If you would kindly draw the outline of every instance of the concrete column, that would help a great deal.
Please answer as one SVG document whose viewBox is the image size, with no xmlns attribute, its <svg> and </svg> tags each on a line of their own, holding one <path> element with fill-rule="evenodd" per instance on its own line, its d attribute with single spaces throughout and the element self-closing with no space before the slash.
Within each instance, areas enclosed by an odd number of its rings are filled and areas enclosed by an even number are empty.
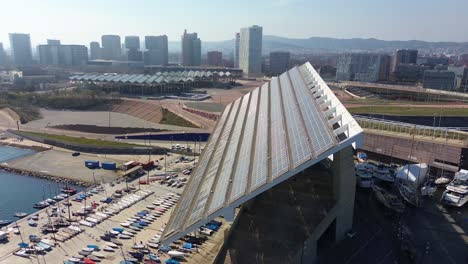
<svg viewBox="0 0 468 264">
<path fill-rule="evenodd" d="M 337 210 L 336 217 L 336 224 L 335 237 L 336 241 L 342 240 L 344 238 L 347 231 L 351 230 L 353 223 L 353 219 L 355 195 L 356 181 L 352 147 L 347 147 L 334 155 L 334 160 L 331 169 L 333 176 L 334 194 L 336 201 Z"/>
</svg>

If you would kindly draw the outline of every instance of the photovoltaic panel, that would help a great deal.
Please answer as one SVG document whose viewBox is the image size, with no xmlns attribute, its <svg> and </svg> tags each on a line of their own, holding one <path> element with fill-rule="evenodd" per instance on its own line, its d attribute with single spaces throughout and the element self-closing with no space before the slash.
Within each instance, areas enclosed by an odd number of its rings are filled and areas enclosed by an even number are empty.
<svg viewBox="0 0 468 264">
<path fill-rule="evenodd" d="M 211 213 L 219 209 L 224 205 L 226 198 L 227 191 L 230 184 L 234 164 L 237 151 L 239 147 L 239 142 L 249 102 L 250 94 L 245 95 L 242 100 L 242 101 L 235 124 L 233 132 L 228 144 L 222 167 L 218 176 L 218 180 L 212 196 L 208 213 Z"/>
<path fill-rule="evenodd" d="M 268 111 L 269 95 L 269 87 L 268 82 L 261 87 L 260 92 L 260 98 L 256 130 L 256 135 L 254 153 L 254 157 L 251 176 L 250 189 L 251 191 L 266 183 L 269 172 L 268 169 L 269 165 L 268 144 L 269 135 L 268 131 L 269 127 L 268 123 L 269 115 Z"/>
<path fill-rule="evenodd" d="M 279 85 L 279 79 L 275 77 L 271 81 L 270 87 L 271 113 L 271 138 L 270 142 L 271 148 L 271 161 L 272 165 L 271 172 L 273 178 L 277 177 L 289 169 L 289 161 L 287 141 L 286 133 L 283 116 L 282 109 L 281 97 L 281 93 Z"/>
<path fill-rule="evenodd" d="M 189 216 L 189 211 L 192 202 L 200 184 L 202 184 L 202 180 L 209 161 L 213 152 L 222 130 L 225 122 L 230 111 L 232 104 L 229 104 L 226 108 L 219 120 L 215 129 L 213 133 L 211 134 L 209 142 L 208 142 L 196 168 L 193 173 L 184 192 L 188 194 L 182 197 L 177 205 L 176 209 L 178 213 L 171 215 L 171 218 L 167 225 L 166 230 L 170 233 L 182 229 L 185 218 Z"/>
<path fill-rule="evenodd" d="M 293 93 L 288 74 L 287 72 L 280 75 L 280 82 L 282 94 L 285 116 L 286 123 L 289 136 L 289 144 L 291 152 L 292 160 L 294 167 L 298 166 L 307 160 L 311 158 L 312 154 L 309 141 L 302 121 L 300 111 L 296 100 Z"/>
<path fill-rule="evenodd" d="M 248 180 L 252 146 L 253 138 L 255 134 L 254 129 L 256 118 L 258 102 L 259 94 L 259 89 L 255 89 L 251 94 L 250 104 L 244 130 L 243 136 L 241 137 L 241 141 L 240 152 L 238 156 L 237 164 L 235 168 L 234 173 L 233 182 L 230 195 L 230 200 L 231 202 L 238 199 L 246 192 Z"/>
<path fill-rule="evenodd" d="M 191 215 L 189 218 L 188 223 L 191 224 L 195 222 L 202 217 L 204 212 L 205 206 L 212 190 L 214 181 L 216 176 L 224 153 L 228 142 L 240 103 L 242 98 L 240 98 L 233 103 L 232 109 L 219 140 L 214 153 L 211 159 L 210 164 L 207 170 L 203 179 L 203 183 L 198 191 L 198 195 L 195 200 L 194 207 L 193 205 Z"/>
<path fill-rule="evenodd" d="M 311 142 L 316 156 L 334 145 L 334 140 L 330 133 L 327 123 L 321 115 L 322 115 L 317 108 L 315 103 L 297 67 L 293 67 L 289 72 L 291 82 L 292 82 L 296 97 L 304 119 L 304 123 L 307 129 L 309 138 Z"/>
<path fill-rule="evenodd" d="M 299 68 L 294 68 L 240 98 L 233 103 L 228 105 L 222 114 L 201 158 L 182 195 L 162 235 L 162 244 L 170 243 L 220 215 L 229 221 L 233 220 L 235 208 L 243 203 L 345 147 L 353 145 L 359 146 L 362 141 L 362 130 L 311 65 L 307 63 Z M 336 123 L 333 117 L 340 116 L 340 123 Z M 338 139 L 334 133 L 339 133 L 345 136 Z M 325 101 L 328 109 L 321 109 Z M 189 75 L 195 75 L 195 71 L 189 71 Z M 311 80 L 315 88 L 311 90 Z"/>
</svg>

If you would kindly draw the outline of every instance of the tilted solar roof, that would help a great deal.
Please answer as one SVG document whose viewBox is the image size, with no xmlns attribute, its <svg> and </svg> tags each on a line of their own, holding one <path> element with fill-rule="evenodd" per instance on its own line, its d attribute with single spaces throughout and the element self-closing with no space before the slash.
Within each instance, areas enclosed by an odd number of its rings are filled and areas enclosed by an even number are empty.
<svg viewBox="0 0 468 264">
<path fill-rule="evenodd" d="M 310 64 L 306 64 L 293 68 L 226 106 L 184 191 L 164 231 L 162 238 L 163 243 L 168 244 L 215 218 L 221 215 L 228 219 L 233 217 L 235 208 L 246 201 L 318 162 L 351 145 L 362 144 L 362 130 L 357 123 Z"/>
</svg>

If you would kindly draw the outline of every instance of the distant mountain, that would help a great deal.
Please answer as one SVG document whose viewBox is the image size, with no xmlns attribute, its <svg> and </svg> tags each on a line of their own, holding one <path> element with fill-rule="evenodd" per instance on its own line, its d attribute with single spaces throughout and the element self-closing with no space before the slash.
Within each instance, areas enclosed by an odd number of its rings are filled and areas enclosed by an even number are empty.
<svg viewBox="0 0 468 264">
<path fill-rule="evenodd" d="M 402 49 L 404 48 L 417 49 L 423 52 L 444 52 L 453 54 L 468 53 L 468 42 L 431 42 L 415 40 L 403 41 L 388 41 L 371 38 L 367 39 L 359 38 L 345 39 L 318 37 L 314 37 L 302 39 L 281 37 L 277 36 L 265 35 L 263 38 L 263 53 L 267 54 L 272 51 L 278 50 L 282 50 L 297 54 L 310 53 L 336 52 L 357 51 L 374 51 L 389 52 L 395 49 Z M 222 41 L 202 41 L 202 53 L 213 50 L 221 51 L 225 54 L 229 54 L 233 52 L 234 48 L 234 39 Z M 180 42 L 169 42 L 169 48 L 170 52 L 180 52 L 181 48 Z"/>
</svg>

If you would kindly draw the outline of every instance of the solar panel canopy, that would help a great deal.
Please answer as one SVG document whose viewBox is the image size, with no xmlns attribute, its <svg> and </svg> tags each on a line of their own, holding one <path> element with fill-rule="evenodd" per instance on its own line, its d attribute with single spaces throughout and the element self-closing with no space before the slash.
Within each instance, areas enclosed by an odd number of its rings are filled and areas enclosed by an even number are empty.
<svg viewBox="0 0 468 264">
<path fill-rule="evenodd" d="M 196 229 L 211 220 L 221 215 L 228 219 L 233 217 L 235 208 L 239 205 L 318 162 L 351 145 L 356 147 L 362 144 L 362 129 L 310 64 L 309 62 L 293 68 L 233 102 L 225 107 L 197 165 L 162 235 L 162 242 L 167 244 Z"/>
</svg>

